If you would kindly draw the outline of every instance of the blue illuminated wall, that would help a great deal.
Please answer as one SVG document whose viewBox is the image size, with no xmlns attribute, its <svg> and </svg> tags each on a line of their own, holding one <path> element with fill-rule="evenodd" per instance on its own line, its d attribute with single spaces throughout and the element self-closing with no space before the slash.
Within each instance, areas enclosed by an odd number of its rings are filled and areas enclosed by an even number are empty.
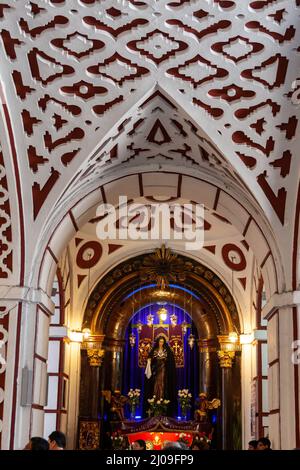
<svg viewBox="0 0 300 470">
<path fill-rule="evenodd" d="M 146 318 L 149 313 L 154 314 L 154 323 L 159 323 L 157 312 L 162 305 L 152 304 L 144 307 L 135 313 L 128 326 L 126 333 L 126 341 L 124 353 L 123 380 L 122 392 L 125 396 L 131 388 L 138 388 L 142 390 L 141 395 L 143 398 L 145 369 L 138 367 L 138 336 L 137 329 L 131 327 L 140 321 L 145 325 L 147 322 Z M 181 308 L 172 304 L 164 304 L 163 306 L 168 310 L 168 318 L 165 323 L 170 323 L 170 316 L 174 313 L 178 316 L 178 326 L 184 321 L 192 325 L 192 329 L 188 329 L 184 337 L 184 350 L 185 364 L 184 368 L 176 368 L 176 376 L 177 390 L 187 387 L 195 398 L 199 393 L 199 357 L 198 346 L 195 341 L 194 349 L 190 350 L 187 340 L 190 333 L 194 334 L 197 342 L 198 336 L 197 331 L 193 324 L 190 316 Z M 133 348 L 129 345 L 129 336 L 132 330 L 136 336 L 136 342 Z M 139 408 L 136 413 L 136 416 L 143 416 L 143 402 L 141 401 Z M 191 417 L 193 414 L 193 407 L 190 412 Z M 129 416 L 129 410 L 127 410 L 127 416 Z M 178 416 L 180 414 L 178 409 Z"/>
</svg>

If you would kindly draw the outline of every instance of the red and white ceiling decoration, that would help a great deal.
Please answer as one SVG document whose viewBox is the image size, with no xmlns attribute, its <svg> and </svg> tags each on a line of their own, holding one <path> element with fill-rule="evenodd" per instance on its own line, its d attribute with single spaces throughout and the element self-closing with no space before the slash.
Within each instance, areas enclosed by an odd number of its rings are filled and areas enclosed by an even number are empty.
<svg viewBox="0 0 300 470">
<path fill-rule="evenodd" d="M 265 208 L 271 206 L 279 221 L 284 224 L 289 187 L 294 195 L 293 185 L 297 167 L 295 147 L 295 137 L 299 110 L 292 103 L 293 83 L 298 77 L 299 34 L 296 30 L 299 0 L 230 1 L 216 0 L 159 0 L 155 1 L 79 0 L 71 2 L 64 0 L 20 0 L 0 3 L 1 77 L 5 85 L 5 95 L 12 120 L 14 137 L 23 179 L 26 183 L 23 196 L 34 220 L 44 217 L 94 149 L 105 144 L 105 138 L 114 125 L 122 122 L 122 117 L 131 110 L 156 83 L 189 113 L 195 121 L 226 156 L 232 167 L 244 180 Z M 157 145 L 170 143 L 167 159 L 172 150 L 183 156 L 183 165 L 191 158 L 196 161 L 200 154 L 189 151 L 185 140 L 186 126 L 169 114 L 166 124 L 157 117 L 148 117 L 150 131 L 144 144 L 153 144 L 148 156 L 156 157 Z M 132 121 L 133 135 L 143 131 L 144 122 Z M 193 138 L 199 130 L 191 127 L 189 131 Z M 178 134 L 172 149 L 174 131 Z M 128 158 L 134 154 L 134 149 L 129 149 Z"/>
<path fill-rule="evenodd" d="M 0 144 L 0 278 L 5 279 L 9 277 L 12 272 L 13 265 L 12 254 L 12 239 L 11 216 L 8 187 L 7 182 L 7 177 L 3 157 L 2 149 Z"/>
<path fill-rule="evenodd" d="M 195 169 L 216 175 L 226 181 L 241 184 L 241 181 L 237 173 L 207 136 L 196 127 L 187 114 L 180 110 L 159 90 L 155 90 L 147 99 L 140 104 L 136 113 L 125 120 L 118 128 L 115 134 L 111 135 L 87 161 L 85 165 L 79 172 L 77 186 L 80 190 L 82 183 L 87 179 L 97 180 L 104 170 L 118 166 L 122 162 L 122 168 L 144 164 L 149 166 L 154 163 L 163 165 L 168 164 L 178 168 L 178 166 Z M 73 182 L 73 188 L 77 185 Z"/>
</svg>

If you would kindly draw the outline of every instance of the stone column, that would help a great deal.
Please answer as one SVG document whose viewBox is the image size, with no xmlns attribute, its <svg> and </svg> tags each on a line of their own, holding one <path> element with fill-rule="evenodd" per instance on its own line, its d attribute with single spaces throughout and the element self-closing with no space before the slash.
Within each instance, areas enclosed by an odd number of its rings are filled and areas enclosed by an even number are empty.
<svg viewBox="0 0 300 470">
<path fill-rule="evenodd" d="M 104 364 L 103 377 L 101 381 L 103 390 L 121 390 L 122 382 L 123 360 L 123 352 L 125 340 L 116 340 L 111 338 L 107 338 L 103 344 L 103 348 L 105 351 L 105 359 Z"/>
<path fill-rule="evenodd" d="M 232 437 L 232 401 L 231 397 L 232 381 L 232 362 L 235 356 L 235 352 L 231 351 L 218 351 L 218 355 L 220 363 L 222 378 L 222 396 L 221 400 L 222 414 L 222 450 L 228 450 L 233 448 Z"/>
<path fill-rule="evenodd" d="M 5 287 L 0 291 L 1 303 L 0 307 L 7 306 L 7 311 L 0 309 L 0 319 L 3 315 L 2 326 L 7 320 L 8 334 L 5 343 L 5 351 L 1 348 L 1 355 L 5 359 L 5 382 L 1 383 L 0 376 L 0 388 L 4 389 L 4 401 L 2 396 L 3 413 L 2 420 L 2 425 L 6 432 L 1 437 L 2 449 L 22 449 L 32 435 L 38 435 L 43 436 L 44 414 L 44 407 L 46 403 L 47 379 L 47 367 L 49 328 L 50 317 L 54 310 L 54 305 L 50 298 L 41 290 L 15 287 L 8 290 L 11 297 L 8 298 L 6 292 L 2 291 Z"/>
<path fill-rule="evenodd" d="M 262 313 L 264 318 L 268 320 L 268 325 L 267 329 L 268 337 L 268 363 L 269 417 L 269 435 L 273 448 L 286 450 L 295 448 L 300 446 L 299 395 L 300 386 L 299 379 L 300 372 L 299 370 L 300 354 L 299 329 L 300 291 L 296 291 L 280 294 L 275 294 L 265 306 Z"/>
<path fill-rule="evenodd" d="M 69 372 L 70 376 L 69 383 L 68 411 L 67 434 L 67 449 L 71 450 L 76 448 L 77 427 L 78 423 L 79 402 L 80 370 L 80 360 L 81 342 L 70 342 L 70 359 Z"/>
</svg>

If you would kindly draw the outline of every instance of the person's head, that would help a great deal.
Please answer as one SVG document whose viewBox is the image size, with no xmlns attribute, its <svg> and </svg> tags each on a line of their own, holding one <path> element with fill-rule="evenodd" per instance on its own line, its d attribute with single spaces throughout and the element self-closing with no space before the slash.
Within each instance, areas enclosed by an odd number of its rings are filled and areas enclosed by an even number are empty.
<svg viewBox="0 0 300 470">
<path fill-rule="evenodd" d="M 164 336 L 158 336 L 155 341 L 155 343 L 154 347 L 156 348 L 161 347 L 159 348 L 163 348 L 167 346 L 166 340 Z"/>
<path fill-rule="evenodd" d="M 251 440 L 250 442 L 249 440 L 248 446 L 248 450 L 257 450 L 257 446 L 258 442 L 257 440 Z"/>
<path fill-rule="evenodd" d="M 37 451 L 38 450 L 49 450 L 49 445 L 47 441 L 43 438 L 39 437 L 32 437 L 28 443 L 26 445 L 24 449 L 25 450 Z"/>
<path fill-rule="evenodd" d="M 259 439 L 257 443 L 257 450 L 270 450 L 271 448 L 271 443 L 269 439 L 265 437 L 263 437 Z"/>
<path fill-rule="evenodd" d="M 192 444 L 191 449 L 193 451 L 198 451 L 209 450 L 209 446 L 207 442 L 204 440 L 198 440 L 200 441 L 196 441 Z"/>
<path fill-rule="evenodd" d="M 166 450 L 173 450 L 171 449 L 178 450 L 188 450 L 188 446 L 185 443 L 177 441 L 165 441 L 164 446 L 163 444 L 163 449 Z"/>
<path fill-rule="evenodd" d="M 61 450 L 65 449 L 66 445 L 66 439 L 65 434 L 59 431 L 55 431 L 51 433 L 48 438 L 49 445 L 49 449 L 52 450 Z"/>
<path fill-rule="evenodd" d="M 146 442 L 144 440 L 140 439 L 137 440 L 132 443 L 132 450 L 134 450 L 145 451 L 146 449 Z"/>
<path fill-rule="evenodd" d="M 154 348 L 164 348 L 168 346 L 166 339 L 164 336 L 159 336 L 155 339 Z"/>
</svg>

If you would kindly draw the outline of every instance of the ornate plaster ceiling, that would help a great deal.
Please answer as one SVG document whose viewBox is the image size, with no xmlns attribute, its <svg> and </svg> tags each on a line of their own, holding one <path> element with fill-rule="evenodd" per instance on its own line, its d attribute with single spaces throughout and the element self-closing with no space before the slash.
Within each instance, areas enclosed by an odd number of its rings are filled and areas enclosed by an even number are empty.
<svg viewBox="0 0 300 470">
<path fill-rule="evenodd" d="M 5 131 L 1 137 L 6 171 L 15 171 L 20 227 L 26 213 L 24 226 L 20 228 L 20 237 L 24 231 L 28 249 L 34 249 L 39 230 L 32 233 L 33 223 L 38 229 L 46 221 L 53 206 L 63 197 L 72 197 L 74 189 L 83 187 L 87 180 L 114 166 L 115 172 L 127 165 L 172 165 L 191 168 L 198 172 L 213 172 L 221 184 L 233 182 L 248 187 L 273 225 L 278 229 L 293 216 L 299 169 L 297 158 L 298 93 L 299 35 L 297 28 L 299 0 L 232 1 L 154 0 L 145 1 L 78 0 L 71 2 L 64 0 L 13 1 L 0 4 L 2 108 Z M 10 267 L 9 226 L 3 241 L 8 247 L 2 262 L 2 272 Z M 5 214 L 9 214 L 9 201 L 6 201 Z"/>
</svg>

